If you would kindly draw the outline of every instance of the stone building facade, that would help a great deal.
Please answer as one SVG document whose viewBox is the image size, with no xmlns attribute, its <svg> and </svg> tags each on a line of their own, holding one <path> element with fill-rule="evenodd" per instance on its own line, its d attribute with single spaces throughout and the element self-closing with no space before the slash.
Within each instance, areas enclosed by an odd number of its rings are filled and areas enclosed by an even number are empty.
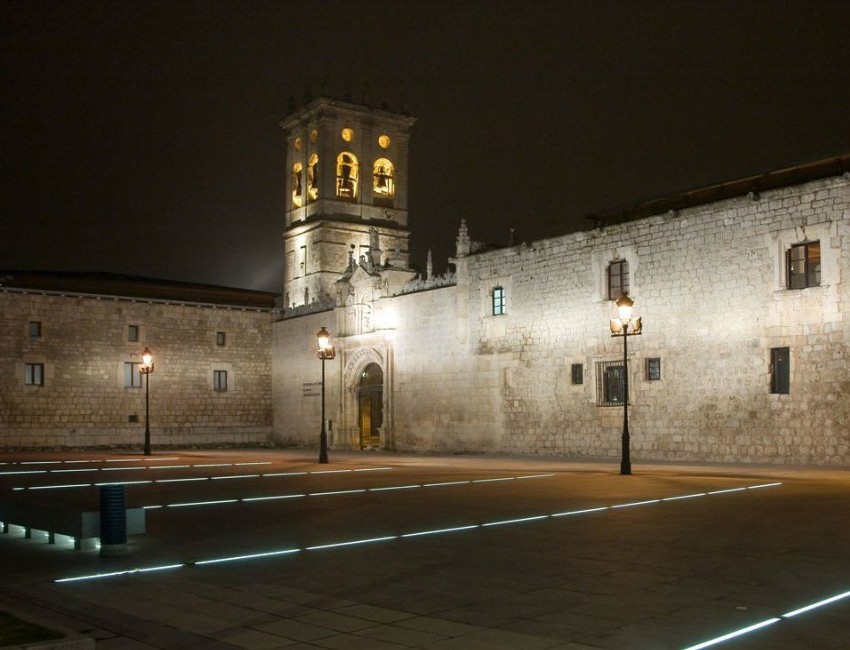
<svg viewBox="0 0 850 650">
<path fill-rule="evenodd" d="M 422 277 L 409 268 L 407 203 L 409 116 L 321 98 L 293 112 L 283 122 L 290 187 L 284 215 L 282 309 L 275 308 L 273 294 L 153 282 L 62 286 L 0 273 L 0 447 L 139 446 L 145 406 L 136 365 L 146 345 L 154 352 L 156 367 L 150 381 L 153 446 L 232 445 L 318 445 L 324 392 L 331 449 L 381 449 L 424 452 L 499 452 L 619 458 L 624 407 L 628 398 L 633 460 L 719 461 L 850 465 L 850 158 L 846 155 L 668 197 L 596 217 L 596 228 L 497 249 L 474 241 L 465 222 L 459 226 L 451 272 L 433 277 L 430 260 Z M 617 297 L 630 295 L 642 333 L 629 337 L 626 365 L 623 336 L 611 336 Z M 321 363 L 315 334 L 324 326 L 330 331 L 336 355 Z"/>
<path fill-rule="evenodd" d="M 2 272 L 0 282 L 0 448 L 141 447 L 145 422 L 145 377 L 138 373 L 142 350 L 149 347 L 154 357 L 154 372 L 148 376 L 151 440 L 154 448 L 224 445 L 270 445 L 272 420 L 270 347 L 274 309 L 274 294 L 151 281 L 107 275 Z"/>
<path fill-rule="evenodd" d="M 597 229 L 491 250 L 473 241 L 463 223 L 458 234 L 454 274 L 445 278 L 421 278 L 396 288 L 381 280 L 383 259 L 352 274 L 348 265 L 324 269 L 326 295 L 314 304 L 287 310 L 274 327 L 272 371 L 276 442 L 316 443 L 320 427 L 320 364 L 315 355 L 315 334 L 323 326 L 331 331 L 337 356 L 326 364 L 326 410 L 333 447 L 452 452 L 473 451 L 619 457 L 623 416 L 624 372 L 628 372 L 632 456 L 637 460 L 732 461 L 850 465 L 850 157 L 843 156 L 647 203 L 619 213 L 599 216 Z M 641 335 L 629 337 L 628 365 L 623 369 L 623 337 L 612 337 L 608 321 L 617 316 L 614 301 L 628 292 L 643 323 Z M 367 321 L 357 318 L 357 307 L 371 312 Z M 346 302 L 352 286 L 359 301 Z M 332 222 L 332 214 L 312 217 Z"/>
</svg>

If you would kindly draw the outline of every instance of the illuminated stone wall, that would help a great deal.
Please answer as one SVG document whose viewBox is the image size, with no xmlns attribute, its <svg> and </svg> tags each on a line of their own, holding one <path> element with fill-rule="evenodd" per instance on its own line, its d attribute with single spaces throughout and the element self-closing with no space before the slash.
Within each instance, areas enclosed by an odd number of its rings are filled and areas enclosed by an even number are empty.
<svg viewBox="0 0 850 650">
<path fill-rule="evenodd" d="M 210 306 L 194 306 L 129 300 L 26 293 L 10 289 L 0 291 L 2 311 L 0 337 L 0 448 L 142 446 L 145 416 L 144 387 L 124 388 L 124 362 L 139 361 L 141 352 L 148 345 L 155 356 L 155 372 L 151 375 L 150 404 L 152 443 L 154 448 L 206 445 L 262 445 L 270 442 L 272 421 L 270 353 L 272 313 L 268 310 L 256 311 Z M 43 364 L 45 372 L 44 386 L 25 385 L 25 363 Z M 227 391 L 213 390 L 213 370 L 227 371 Z M 28 332 L 29 321 L 41 322 L 42 336 L 32 338 Z M 139 325 L 139 342 L 128 342 L 128 325 Z M 217 345 L 216 332 L 225 332 L 225 346 Z"/>
<path fill-rule="evenodd" d="M 622 338 L 611 338 L 608 322 L 617 312 L 606 294 L 606 268 L 611 259 L 628 259 L 635 314 L 643 317 L 644 334 L 629 338 L 630 415 L 633 461 L 664 460 L 836 464 L 850 464 L 850 280 L 850 183 L 846 176 L 773 190 L 593 230 L 457 258 L 457 285 L 382 300 L 394 326 L 335 339 L 339 358 L 327 364 L 327 413 L 335 422 L 335 443 L 340 447 L 357 447 L 357 373 L 370 358 L 384 367 L 386 424 L 381 444 L 398 450 L 503 452 L 619 458 L 623 407 L 598 405 L 597 364 L 622 360 Z M 278 441 L 316 444 L 319 428 L 319 399 L 314 384 L 321 375 L 313 350 L 315 332 L 324 324 L 335 334 L 345 331 L 340 308 L 320 315 L 290 319 L 275 324 L 275 436 Z M 820 241 L 822 255 L 821 286 L 800 290 L 785 289 L 785 250 L 802 241 Z M 771 348 L 790 348 L 790 393 L 771 394 Z M 490 294 L 495 285 L 505 289 L 507 314 L 492 317 Z M 650 382 L 645 371 L 647 358 L 660 358 L 661 378 Z M 583 384 L 572 383 L 572 364 L 582 364 Z"/>
</svg>

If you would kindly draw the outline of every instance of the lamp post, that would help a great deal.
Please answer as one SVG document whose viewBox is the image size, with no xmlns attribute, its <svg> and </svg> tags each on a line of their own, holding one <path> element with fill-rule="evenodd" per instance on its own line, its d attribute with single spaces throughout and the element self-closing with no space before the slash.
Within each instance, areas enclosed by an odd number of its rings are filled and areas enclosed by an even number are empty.
<svg viewBox="0 0 850 650">
<path fill-rule="evenodd" d="M 624 395 L 623 424 L 621 442 L 621 475 L 631 475 L 630 449 L 630 438 L 628 416 L 629 390 L 628 379 L 628 354 L 627 341 L 629 336 L 641 334 L 642 326 L 640 317 L 631 318 L 631 313 L 634 302 L 627 294 L 623 294 L 616 302 L 620 319 L 611 319 L 610 326 L 612 336 L 623 336 L 623 379 Z"/>
<path fill-rule="evenodd" d="M 149 421 L 150 423 L 149 412 L 149 393 L 150 375 L 154 370 L 154 365 L 152 353 L 146 345 L 142 355 L 142 363 L 139 368 L 139 374 L 145 377 L 145 422 L 144 445 L 144 455 L 147 456 L 151 455 L 150 433 Z"/>
<path fill-rule="evenodd" d="M 321 398 L 321 426 L 320 441 L 319 464 L 328 464 L 328 445 L 325 414 L 325 361 L 335 357 L 335 351 L 332 345 L 330 345 L 330 334 L 327 329 L 323 326 L 317 334 L 318 349 L 316 354 L 322 363 Z"/>
</svg>

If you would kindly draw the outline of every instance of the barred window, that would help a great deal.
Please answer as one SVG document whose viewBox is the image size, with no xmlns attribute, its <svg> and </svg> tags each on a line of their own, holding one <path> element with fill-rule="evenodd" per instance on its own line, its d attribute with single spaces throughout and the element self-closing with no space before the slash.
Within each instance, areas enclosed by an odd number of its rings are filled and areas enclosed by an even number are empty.
<svg viewBox="0 0 850 650">
<path fill-rule="evenodd" d="M 646 361 L 646 379 L 649 381 L 656 381 L 661 379 L 661 358 L 648 358 Z"/>
<path fill-rule="evenodd" d="M 596 375 L 597 391 L 597 406 L 622 406 L 625 402 L 625 378 L 624 365 L 622 360 L 618 361 L 603 361 L 597 362 L 597 371 Z"/>
</svg>

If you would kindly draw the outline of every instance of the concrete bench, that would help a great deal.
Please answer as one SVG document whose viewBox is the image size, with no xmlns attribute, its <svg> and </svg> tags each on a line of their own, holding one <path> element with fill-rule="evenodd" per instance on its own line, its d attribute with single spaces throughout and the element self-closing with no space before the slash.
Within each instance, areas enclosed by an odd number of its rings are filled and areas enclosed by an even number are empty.
<svg viewBox="0 0 850 650">
<path fill-rule="evenodd" d="M 64 535 L 74 539 L 74 548 L 78 550 L 95 548 L 97 540 L 100 536 L 100 511 L 85 511 L 69 507 L 6 502 L 0 504 L 0 518 L 3 533 L 9 533 L 9 525 L 24 527 L 25 537 L 31 538 L 32 530 L 41 530 L 47 533 L 49 543 L 55 543 L 55 534 Z M 143 508 L 126 509 L 126 524 L 127 534 L 143 534 L 145 530 L 145 512 Z"/>
</svg>

